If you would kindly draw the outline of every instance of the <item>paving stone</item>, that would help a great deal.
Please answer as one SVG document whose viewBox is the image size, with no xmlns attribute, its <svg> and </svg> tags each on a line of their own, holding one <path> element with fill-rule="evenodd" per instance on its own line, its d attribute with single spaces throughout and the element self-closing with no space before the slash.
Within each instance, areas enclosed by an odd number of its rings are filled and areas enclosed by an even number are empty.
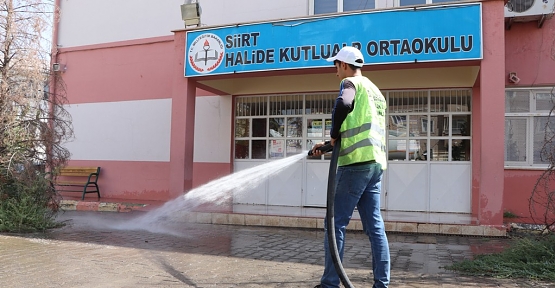
<svg viewBox="0 0 555 288">
<path fill-rule="evenodd" d="M 13 234 L 0 234 L 0 282 L 3 287 L 77 287 L 81 288 L 98 287 L 312 287 L 317 284 L 323 270 L 324 254 L 323 248 L 324 234 L 322 229 L 302 229 L 294 228 L 222 225 L 169 221 L 140 226 L 139 230 L 129 228 L 136 227 L 135 218 L 145 213 L 136 210 L 128 213 L 68 211 L 59 215 L 59 220 L 69 223 L 64 227 L 44 233 L 19 235 Z M 521 280 L 507 280 L 477 277 L 466 277 L 441 268 L 456 261 L 470 258 L 477 253 L 497 251 L 508 245 L 510 240 L 505 238 L 464 237 L 452 235 L 415 235 L 388 232 L 391 253 L 392 279 L 391 287 L 555 287 L 553 284 Z M 372 255 L 368 238 L 360 231 L 347 231 L 343 266 L 355 287 L 372 287 L 371 261 Z M 245 224 L 257 222 L 245 217 Z"/>
</svg>

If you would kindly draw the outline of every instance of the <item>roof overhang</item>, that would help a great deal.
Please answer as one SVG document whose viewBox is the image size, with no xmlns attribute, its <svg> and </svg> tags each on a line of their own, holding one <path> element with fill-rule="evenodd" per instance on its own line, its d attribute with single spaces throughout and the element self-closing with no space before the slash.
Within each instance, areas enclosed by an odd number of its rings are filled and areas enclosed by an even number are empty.
<svg viewBox="0 0 555 288">
<path fill-rule="evenodd" d="M 333 69 L 319 69 L 317 73 L 308 74 L 305 69 L 305 73 L 298 71 L 284 75 L 275 75 L 264 73 L 247 73 L 240 75 L 230 75 L 226 77 L 207 78 L 203 77 L 198 77 L 199 88 L 207 89 L 222 95 L 244 95 L 267 94 L 320 92 L 325 91 L 337 91 L 339 82 Z M 363 75 L 367 77 L 377 85 L 381 90 L 403 89 L 445 88 L 474 87 L 479 71 L 479 65 L 470 65 L 468 66 L 444 67 L 434 67 L 402 69 L 363 71 Z"/>
</svg>

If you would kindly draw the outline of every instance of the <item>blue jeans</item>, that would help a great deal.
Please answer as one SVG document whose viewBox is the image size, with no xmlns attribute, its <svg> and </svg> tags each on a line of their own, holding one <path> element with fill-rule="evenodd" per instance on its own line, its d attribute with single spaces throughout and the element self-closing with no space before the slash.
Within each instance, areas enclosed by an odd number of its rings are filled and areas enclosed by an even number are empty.
<svg viewBox="0 0 555 288">
<path fill-rule="evenodd" d="M 334 206 L 334 215 L 336 240 L 340 258 L 343 259 L 345 234 L 346 229 L 356 205 L 358 210 L 365 234 L 369 237 L 371 245 L 374 283 L 373 288 L 379 288 L 388 287 L 390 279 L 390 254 L 383 221 L 380 211 L 380 201 L 381 181 L 383 172 L 379 163 L 351 166 L 342 166 L 338 167 L 336 179 L 336 192 Z M 325 253 L 325 269 L 321 281 L 322 287 L 339 287 L 340 280 L 333 263 L 327 239 L 327 224 L 325 220 L 325 239 L 324 243 Z"/>
</svg>

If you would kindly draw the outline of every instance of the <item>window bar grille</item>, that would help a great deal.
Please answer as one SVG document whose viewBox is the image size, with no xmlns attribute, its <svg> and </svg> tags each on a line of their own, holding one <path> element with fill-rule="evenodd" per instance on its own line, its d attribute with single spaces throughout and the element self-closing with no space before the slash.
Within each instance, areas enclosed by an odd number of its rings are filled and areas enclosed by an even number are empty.
<svg viewBox="0 0 555 288">
<path fill-rule="evenodd" d="M 462 103 L 464 95 L 464 91 L 462 90 L 457 90 L 455 91 L 456 95 L 456 100 L 455 107 L 458 107 L 458 109 L 454 110 L 458 112 L 463 111 L 463 108 Z"/>
<path fill-rule="evenodd" d="M 301 105 L 301 112 L 300 114 L 304 115 L 306 110 L 305 108 L 306 102 L 306 94 L 305 96 L 304 94 L 300 96 L 301 100 L 302 100 Z"/>
<path fill-rule="evenodd" d="M 461 110 L 459 109 L 457 109 L 459 101 L 461 94 L 460 95 L 461 90 L 453 90 L 452 92 L 453 96 L 452 103 L 453 106 L 452 111 L 457 112 Z"/>
<path fill-rule="evenodd" d="M 328 99 L 323 100 L 325 101 L 325 109 L 324 107 L 325 111 L 323 111 L 327 114 L 329 114 L 331 110 L 330 107 L 330 100 Z M 326 98 L 328 97 L 323 97 Z"/>
<path fill-rule="evenodd" d="M 297 98 L 295 94 L 292 98 L 291 96 L 291 114 L 297 114 Z"/>
<path fill-rule="evenodd" d="M 406 97 L 406 112 L 412 112 L 411 105 L 412 99 L 412 95 L 413 97 L 414 93 L 408 92 L 405 93 Z"/>
<path fill-rule="evenodd" d="M 452 110 L 452 108 L 451 103 L 452 105 L 453 90 L 447 90 L 446 93 L 445 99 L 447 110 L 445 111 L 451 112 Z"/>
<path fill-rule="evenodd" d="M 465 109 L 466 97 L 465 98 L 466 94 L 464 91 L 460 91 L 460 95 L 459 104 L 461 108 L 460 107 L 460 111 L 465 111 L 468 109 Z"/>
</svg>

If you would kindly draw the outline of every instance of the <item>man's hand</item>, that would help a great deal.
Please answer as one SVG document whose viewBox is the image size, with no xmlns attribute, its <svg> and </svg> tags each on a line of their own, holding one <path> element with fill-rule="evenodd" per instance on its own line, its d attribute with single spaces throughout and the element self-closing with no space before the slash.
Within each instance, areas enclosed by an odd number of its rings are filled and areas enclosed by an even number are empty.
<svg viewBox="0 0 555 288">
<path fill-rule="evenodd" d="M 315 144 L 312 149 L 312 156 L 320 156 L 324 154 L 326 153 L 319 150 L 320 149 L 317 149 L 327 144 L 325 142 L 321 142 L 316 144 Z M 336 139 L 334 139 L 332 138 L 330 142 L 330 143 L 333 147 L 335 144 Z"/>
</svg>

